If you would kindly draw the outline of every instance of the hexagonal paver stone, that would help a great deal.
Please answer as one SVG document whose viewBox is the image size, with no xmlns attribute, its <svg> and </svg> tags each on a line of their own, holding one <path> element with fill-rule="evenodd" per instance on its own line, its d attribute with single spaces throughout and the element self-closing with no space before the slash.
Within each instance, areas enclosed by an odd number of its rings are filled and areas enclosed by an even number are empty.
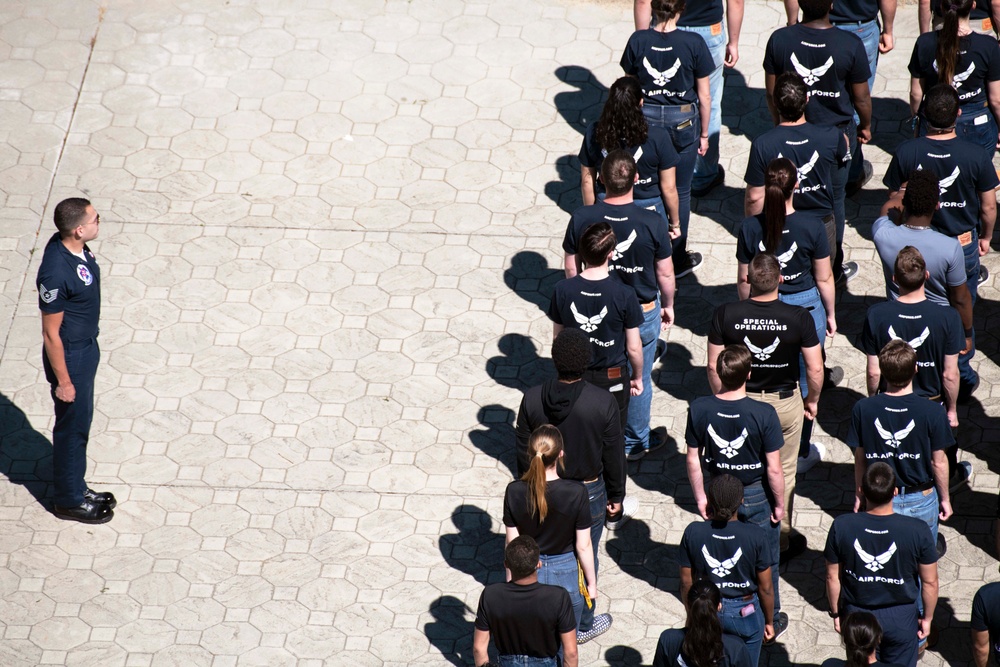
<svg viewBox="0 0 1000 667">
<path fill-rule="evenodd" d="M 216 655 L 239 655 L 248 651 L 260 644 L 261 632 L 248 623 L 238 622 L 223 622 L 206 630 L 202 633 L 201 644 Z"/>
<path fill-rule="evenodd" d="M 163 619 L 179 630 L 204 630 L 223 621 L 225 616 L 225 607 L 216 600 L 209 598 L 197 598 L 187 597 L 168 606 Z"/>
<path fill-rule="evenodd" d="M 189 590 L 189 582 L 181 576 L 175 573 L 152 573 L 138 578 L 129 585 L 129 595 L 144 605 L 166 606 L 184 598 Z"/>
<path fill-rule="evenodd" d="M 36 645 L 45 650 L 69 650 L 87 641 L 91 628 L 78 618 L 74 617 L 55 617 L 43 621 L 32 627 L 29 637 Z"/>
<path fill-rule="evenodd" d="M 347 637 L 334 626 L 326 626 L 308 625 L 294 631 L 287 636 L 285 644 L 288 650 L 301 659 L 325 659 L 338 654 L 344 647 Z"/>
<path fill-rule="evenodd" d="M 155 653 L 152 658 L 151 667 L 211 667 L 215 657 L 205 647 L 194 645 L 173 645 Z"/>
</svg>

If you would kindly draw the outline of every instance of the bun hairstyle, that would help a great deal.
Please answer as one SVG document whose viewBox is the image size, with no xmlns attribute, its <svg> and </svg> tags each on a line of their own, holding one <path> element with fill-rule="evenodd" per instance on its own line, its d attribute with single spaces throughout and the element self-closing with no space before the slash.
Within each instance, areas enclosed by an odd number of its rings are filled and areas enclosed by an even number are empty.
<svg viewBox="0 0 1000 667">
<path fill-rule="evenodd" d="M 720 589 L 709 579 L 698 579 L 689 589 L 687 597 L 688 614 L 685 633 L 681 646 L 681 651 L 687 664 L 693 667 L 716 667 L 724 662 L 724 652 L 722 638 L 722 628 L 718 615 L 718 609 L 721 602 Z"/>
<path fill-rule="evenodd" d="M 651 5 L 652 19 L 653 17 L 652 25 L 658 25 L 666 22 L 675 17 L 679 17 L 683 12 L 685 8 L 685 0 L 652 0 Z"/>
<path fill-rule="evenodd" d="M 648 124 L 642 112 L 641 104 L 643 93 L 637 77 L 625 76 L 615 81 L 610 88 L 608 99 L 603 108 L 595 128 L 595 136 L 600 147 L 607 152 L 624 147 L 631 148 L 643 145 L 648 137 Z"/>
<path fill-rule="evenodd" d="M 708 488 L 708 505 L 713 520 L 722 521 L 728 521 L 735 516 L 743 500 L 744 490 L 742 482 L 730 474 L 724 474 L 713 477 Z"/>
<path fill-rule="evenodd" d="M 797 180 L 797 171 L 794 165 L 789 159 L 783 157 L 772 160 L 768 165 L 765 174 L 765 189 L 763 209 L 765 218 L 764 233 L 764 241 L 766 252 L 775 253 L 780 242 L 786 221 L 786 202 L 792 197 Z"/>
<path fill-rule="evenodd" d="M 943 25 L 938 35 L 935 59 L 938 71 L 938 78 L 940 82 L 952 85 L 959 53 L 959 18 L 969 18 L 975 0 L 942 0 L 940 8 L 943 18 Z"/>
<path fill-rule="evenodd" d="M 843 624 L 841 633 L 845 644 L 847 657 L 846 667 L 868 667 L 870 657 L 879 645 L 883 634 L 882 630 L 875 616 L 867 612 L 855 612 L 848 615 Z"/>
<path fill-rule="evenodd" d="M 557 462 L 563 449 L 563 440 L 560 432 L 556 427 L 549 424 L 543 424 L 535 429 L 530 436 L 528 446 L 528 453 L 530 460 L 528 470 L 521 479 L 526 482 L 528 490 L 527 501 L 529 514 L 533 515 L 537 513 L 540 523 L 544 522 L 548 511 L 546 496 L 547 484 L 545 470 Z"/>
</svg>

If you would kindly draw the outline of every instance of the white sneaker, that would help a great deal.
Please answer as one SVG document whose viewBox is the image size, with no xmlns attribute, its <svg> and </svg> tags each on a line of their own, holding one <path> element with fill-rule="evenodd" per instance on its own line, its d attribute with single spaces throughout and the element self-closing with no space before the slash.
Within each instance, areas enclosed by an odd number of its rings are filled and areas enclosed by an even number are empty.
<svg viewBox="0 0 1000 667">
<path fill-rule="evenodd" d="M 825 453 L 825 447 L 820 443 L 810 443 L 810 448 L 808 456 L 803 458 L 798 458 L 797 465 L 797 473 L 802 474 L 812 469 L 818 463 L 823 460 Z"/>
<path fill-rule="evenodd" d="M 613 520 L 606 518 L 605 526 L 608 530 L 613 532 L 619 530 L 630 520 L 637 510 L 639 504 L 636 497 L 626 496 L 622 502 L 622 506 L 621 513 Z"/>
</svg>

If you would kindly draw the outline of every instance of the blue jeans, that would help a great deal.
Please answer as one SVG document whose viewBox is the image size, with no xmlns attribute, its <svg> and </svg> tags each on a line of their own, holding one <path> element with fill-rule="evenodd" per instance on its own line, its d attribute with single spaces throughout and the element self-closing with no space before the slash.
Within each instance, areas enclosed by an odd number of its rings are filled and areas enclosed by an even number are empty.
<svg viewBox="0 0 1000 667">
<path fill-rule="evenodd" d="M 972 242 L 963 248 L 967 278 L 967 284 L 970 292 L 972 305 L 974 308 L 978 295 L 978 278 L 980 270 L 980 261 L 978 249 L 979 236 L 976 230 L 972 230 Z M 958 361 L 960 376 L 960 383 L 972 387 L 978 380 L 978 375 L 971 367 L 970 363 L 975 353 L 975 331 L 973 331 L 971 347 L 967 353 L 960 353 Z"/>
<path fill-rule="evenodd" d="M 640 337 L 642 342 L 643 362 L 642 374 L 643 390 L 640 395 L 631 397 L 628 407 L 628 413 L 624 437 L 626 454 L 638 449 L 649 449 L 650 417 L 652 397 L 651 374 L 661 322 L 659 297 L 657 297 L 652 308 L 644 313 L 644 320 L 639 329 Z"/>
<path fill-rule="evenodd" d="M 893 499 L 893 509 L 895 513 L 919 519 L 925 522 L 931 530 L 934 543 L 937 544 L 938 528 L 939 498 L 935 487 L 926 495 L 922 492 L 908 493 L 904 496 L 897 495 Z M 922 614 L 922 598 L 918 597 L 917 604 L 918 612 Z"/>
<path fill-rule="evenodd" d="M 959 138 L 981 146 L 989 152 L 991 160 L 995 154 L 998 135 L 998 127 L 991 110 L 987 107 L 981 107 L 977 109 L 963 109 L 956 122 L 956 133 Z"/>
<path fill-rule="evenodd" d="M 784 293 L 779 293 L 779 300 L 784 303 L 806 308 L 812 317 L 821 347 L 825 344 L 826 318 L 826 313 L 817 288 L 815 287 L 804 291 L 790 294 Z M 800 374 L 800 389 L 803 397 L 807 396 L 808 390 L 806 366 L 802 355 L 799 356 Z"/>
<path fill-rule="evenodd" d="M 879 53 L 880 28 L 877 19 L 862 23 L 841 24 L 836 27 L 847 32 L 851 32 L 859 37 L 864 44 L 870 70 L 870 77 L 868 81 L 869 91 L 873 90 Z M 852 151 L 852 158 L 847 182 L 853 182 L 859 179 L 862 174 L 863 164 L 862 147 L 859 145 L 856 151 Z M 857 125 L 860 121 L 859 116 L 855 112 L 854 121 Z"/>
<path fill-rule="evenodd" d="M 690 217 L 691 201 L 691 190 L 700 133 L 700 122 L 697 104 L 677 106 L 643 104 L 643 113 L 648 123 L 666 129 L 680 158 L 676 168 L 676 181 L 679 204 L 679 222 L 681 233 L 672 243 L 675 265 L 686 261 L 687 252 L 686 245 Z M 676 126 L 690 121 L 690 125 L 681 129 Z"/>
<path fill-rule="evenodd" d="M 663 220 L 665 224 L 669 224 L 669 222 L 664 203 L 660 196 L 646 199 L 634 199 L 633 202 L 636 206 L 658 213 Z"/>
<path fill-rule="evenodd" d="M 591 517 L 591 535 L 593 552 L 595 575 L 598 571 L 598 554 L 600 541 L 603 534 L 607 505 L 607 498 L 605 484 L 602 476 L 595 481 L 584 484 L 587 490 L 590 505 Z M 592 628 L 594 613 L 593 607 L 588 607 L 584 603 L 581 615 L 578 621 L 578 632 L 586 632 Z"/>
<path fill-rule="evenodd" d="M 737 636 L 743 640 L 750 655 L 750 665 L 756 665 L 759 658 L 764 632 L 765 622 L 758 597 L 755 593 L 750 601 L 739 598 L 722 598 L 721 602 L 722 610 L 718 613 L 724 631 Z M 755 608 L 754 613 L 745 617 L 741 615 L 741 610 L 751 603 Z"/>
<path fill-rule="evenodd" d="M 559 667 L 560 662 L 556 657 L 546 658 L 521 655 L 498 655 L 499 667 Z"/>
<path fill-rule="evenodd" d="M 780 538 L 780 524 L 773 524 L 771 520 L 772 504 L 762 482 L 758 482 L 744 487 L 744 499 L 738 511 L 739 519 L 762 528 L 768 534 L 771 551 L 770 556 L 771 574 L 774 602 L 774 615 L 775 619 L 780 609 L 779 584 Z"/>
<path fill-rule="evenodd" d="M 76 507 L 84 503 L 85 479 L 87 460 L 86 452 L 94 410 L 94 381 L 100 358 L 100 351 L 97 338 L 74 343 L 64 343 L 65 361 L 68 373 L 76 391 L 74 402 L 66 403 L 56 398 L 55 391 L 57 380 L 46 355 L 43 351 L 43 365 L 46 377 L 51 386 L 51 395 L 54 403 L 55 419 L 52 438 L 53 446 L 53 470 L 54 504 L 60 507 Z"/>
<path fill-rule="evenodd" d="M 538 571 L 538 579 L 539 583 L 557 586 L 565 589 L 569 593 L 575 615 L 577 627 L 579 627 L 582 613 L 586 602 L 580 591 L 578 565 L 575 553 L 570 552 L 565 554 L 553 555 L 539 555 L 543 566 Z"/>
<path fill-rule="evenodd" d="M 717 35 L 712 35 L 712 26 L 678 26 L 678 29 L 699 34 L 704 40 L 712 56 L 715 68 L 709 76 L 711 107 L 709 123 L 709 145 L 705 156 L 696 156 L 692 187 L 699 189 L 708 186 L 718 173 L 719 147 L 721 128 L 721 103 L 724 87 L 724 79 L 723 75 L 727 35 L 724 29 Z"/>
<path fill-rule="evenodd" d="M 836 248 L 830 248 L 833 267 L 834 278 L 838 278 L 843 273 L 843 242 L 846 225 L 846 210 L 845 206 L 846 194 L 846 186 L 850 179 L 849 174 L 851 167 L 850 161 L 841 165 L 833 174 L 834 202 L 834 211 L 836 227 Z M 851 157 L 856 152 L 859 146 L 857 139 L 857 127 L 852 121 L 843 126 L 838 126 L 847 136 Z"/>
</svg>

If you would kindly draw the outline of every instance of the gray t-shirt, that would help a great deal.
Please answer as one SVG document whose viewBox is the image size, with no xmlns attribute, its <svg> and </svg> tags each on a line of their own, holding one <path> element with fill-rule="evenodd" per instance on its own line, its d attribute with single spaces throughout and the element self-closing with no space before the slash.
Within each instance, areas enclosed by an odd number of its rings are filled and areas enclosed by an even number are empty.
<svg viewBox="0 0 1000 667">
<path fill-rule="evenodd" d="M 929 276 L 925 286 L 926 295 L 929 300 L 940 305 L 949 305 L 949 287 L 964 285 L 966 281 L 964 254 L 962 248 L 957 239 L 946 236 L 930 228 L 918 230 L 895 224 L 888 217 L 884 216 L 877 219 L 873 224 L 872 231 L 874 243 L 882 263 L 886 285 L 887 297 L 894 300 L 899 298 L 898 288 L 892 279 L 896 257 L 902 248 L 909 245 L 918 249 L 923 256 Z"/>
</svg>

